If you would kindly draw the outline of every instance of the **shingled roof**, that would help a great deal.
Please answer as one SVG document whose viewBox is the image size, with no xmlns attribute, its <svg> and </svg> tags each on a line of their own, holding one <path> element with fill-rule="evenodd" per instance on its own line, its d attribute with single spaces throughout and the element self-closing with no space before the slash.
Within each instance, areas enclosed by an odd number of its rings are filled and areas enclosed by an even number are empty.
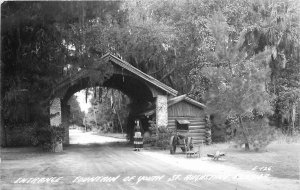
<svg viewBox="0 0 300 190">
<path fill-rule="evenodd" d="M 123 68 L 132 73 L 138 76 L 148 82 L 166 92 L 171 95 L 176 96 L 178 93 L 179 92 L 161 82 L 149 75 L 136 68 L 127 62 L 110 53 L 107 53 L 101 58 L 107 61 L 108 60 L 109 60 Z"/>
<path fill-rule="evenodd" d="M 104 60 L 105 61 L 110 61 L 114 64 L 115 64 L 139 77 L 144 81 L 169 94 L 173 96 L 175 96 L 179 93 L 176 90 L 159 81 L 151 76 L 141 71 L 133 66 L 127 62 L 119 58 L 111 53 L 106 53 L 105 55 L 100 58 Z M 74 75 L 65 77 L 60 81 L 59 81 L 54 90 L 56 91 L 59 89 L 64 88 L 65 84 L 73 83 L 87 75 L 88 75 L 89 71 L 83 69 Z"/>
<path fill-rule="evenodd" d="M 178 103 L 182 101 L 185 101 L 193 105 L 203 109 L 207 106 L 197 101 L 190 98 L 185 94 L 183 95 L 182 95 L 172 98 L 168 100 L 167 105 L 169 107 Z M 155 108 L 144 112 L 138 115 L 143 115 L 148 116 L 153 115 L 155 113 L 156 109 Z"/>
</svg>

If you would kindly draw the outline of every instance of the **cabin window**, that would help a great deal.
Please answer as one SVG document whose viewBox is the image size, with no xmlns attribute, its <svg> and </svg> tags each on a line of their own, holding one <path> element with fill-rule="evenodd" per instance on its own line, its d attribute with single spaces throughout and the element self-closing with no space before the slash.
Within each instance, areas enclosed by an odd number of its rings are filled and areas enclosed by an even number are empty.
<svg viewBox="0 0 300 190">
<path fill-rule="evenodd" d="M 188 130 L 189 128 L 189 124 L 191 123 L 187 120 L 176 120 L 176 124 L 177 130 Z"/>
</svg>

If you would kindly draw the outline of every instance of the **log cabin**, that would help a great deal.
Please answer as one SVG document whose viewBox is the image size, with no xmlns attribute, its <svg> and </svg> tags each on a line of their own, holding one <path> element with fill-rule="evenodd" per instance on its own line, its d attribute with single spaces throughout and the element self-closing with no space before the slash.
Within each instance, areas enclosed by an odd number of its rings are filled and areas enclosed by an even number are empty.
<svg viewBox="0 0 300 190">
<path fill-rule="evenodd" d="M 167 127 L 168 129 L 193 138 L 193 143 L 196 144 L 204 143 L 209 144 L 211 143 L 211 130 L 209 121 L 206 116 L 204 110 L 206 107 L 205 105 L 188 97 L 187 95 L 181 95 L 173 98 L 170 98 L 167 102 L 168 112 L 168 116 Z M 155 116 L 156 109 L 152 109 L 142 113 L 141 115 L 148 117 Z"/>
</svg>

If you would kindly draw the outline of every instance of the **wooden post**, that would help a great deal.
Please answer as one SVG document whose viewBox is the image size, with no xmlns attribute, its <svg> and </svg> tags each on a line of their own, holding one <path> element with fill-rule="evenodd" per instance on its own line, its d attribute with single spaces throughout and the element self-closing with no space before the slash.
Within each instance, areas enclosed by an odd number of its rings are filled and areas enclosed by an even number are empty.
<svg viewBox="0 0 300 190">
<path fill-rule="evenodd" d="M 206 137 L 206 144 L 209 145 L 210 145 L 212 141 L 211 136 L 211 127 L 212 125 L 210 120 L 210 116 L 208 114 L 205 118 L 205 128 L 206 132 L 205 130 L 206 135 L 205 133 Z"/>
</svg>

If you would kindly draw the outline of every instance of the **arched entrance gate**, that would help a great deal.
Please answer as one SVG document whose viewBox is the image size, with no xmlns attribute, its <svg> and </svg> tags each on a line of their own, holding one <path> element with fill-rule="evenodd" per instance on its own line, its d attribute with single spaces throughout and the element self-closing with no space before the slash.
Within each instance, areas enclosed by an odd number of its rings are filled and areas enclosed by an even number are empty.
<svg viewBox="0 0 300 190">
<path fill-rule="evenodd" d="M 132 116 L 137 115 L 152 106 L 154 106 L 156 110 L 156 123 L 158 127 L 168 125 L 168 121 L 167 100 L 171 97 L 176 96 L 178 92 L 175 90 L 139 70 L 123 60 L 109 53 L 101 58 L 106 62 L 112 64 L 113 71 L 111 77 L 105 80 L 102 86 L 117 89 L 126 94 L 131 100 L 131 107 L 129 115 Z M 67 77 L 58 84 L 55 90 L 55 98 L 51 101 L 50 110 L 50 114 L 54 116 L 50 120 L 50 124 L 53 126 L 57 126 L 61 125 L 65 127 L 66 135 L 64 141 L 65 144 L 69 144 L 69 135 L 68 124 L 70 108 L 67 104 L 70 97 L 75 93 L 90 86 L 89 85 L 89 79 L 90 73 L 86 70 L 83 69 L 76 74 L 69 77 Z M 132 130 L 133 124 L 131 128 Z"/>
</svg>

